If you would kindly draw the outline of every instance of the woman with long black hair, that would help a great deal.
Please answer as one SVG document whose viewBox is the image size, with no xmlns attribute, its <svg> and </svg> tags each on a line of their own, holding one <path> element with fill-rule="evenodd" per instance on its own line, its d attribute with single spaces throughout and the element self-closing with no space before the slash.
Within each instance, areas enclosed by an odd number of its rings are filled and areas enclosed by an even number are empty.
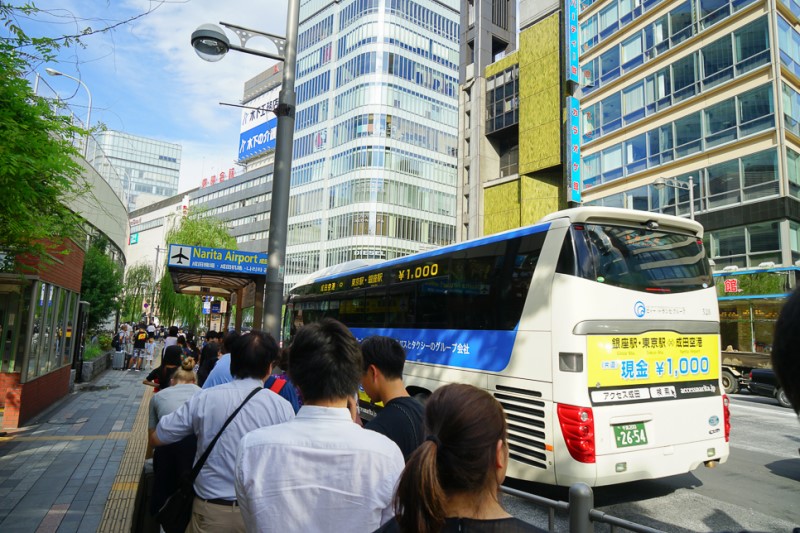
<svg viewBox="0 0 800 533">
<path fill-rule="evenodd" d="M 507 428 L 503 409 L 497 400 L 485 391 L 467 384 L 452 384 L 437 389 L 426 402 L 425 417 L 426 439 L 410 456 L 399 482 L 394 502 L 396 517 L 380 528 L 378 532 L 426 533 L 473 532 L 510 533 L 545 532 L 539 528 L 512 517 L 499 502 L 499 488 L 505 477 L 508 460 Z"/>
</svg>

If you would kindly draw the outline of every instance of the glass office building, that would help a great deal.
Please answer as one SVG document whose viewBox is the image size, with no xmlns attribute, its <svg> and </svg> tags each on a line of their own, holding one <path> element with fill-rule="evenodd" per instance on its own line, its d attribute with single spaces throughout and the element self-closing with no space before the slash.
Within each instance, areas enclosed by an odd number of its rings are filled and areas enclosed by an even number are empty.
<svg viewBox="0 0 800 533">
<path fill-rule="evenodd" d="M 706 246 L 717 270 L 732 278 L 738 275 L 736 283 L 719 283 L 723 330 L 731 330 L 731 339 L 722 342 L 744 350 L 768 349 L 767 340 L 742 331 L 772 331 L 758 320 L 775 320 L 775 306 L 785 295 L 785 289 L 772 294 L 742 292 L 744 272 L 785 268 L 792 271 L 800 256 L 800 18 L 800 4 L 795 0 L 584 0 L 580 6 L 582 153 L 583 199 L 588 204 L 624 207 L 689 216 L 689 180 L 691 176 L 695 218 L 704 225 Z M 685 188 L 652 186 L 659 177 L 678 180 Z M 739 321 L 733 330 L 723 323 L 729 319 Z"/>
<path fill-rule="evenodd" d="M 109 130 L 99 132 L 94 135 L 94 142 L 90 144 L 90 148 L 87 159 L 101 175 L 117 177 L 121 182 L 122 192 L 129 212 L 176 195 L 178 191 L 181 155 L 181 145 Z"/>
<path fill-rule="evenodd" d="M 286 262 L 286 291 L 311 271 L 355 259 L 388 259 L 451 243 L 455 240 L 456 200 L 456 154 L 458 121 L 459 11 L 458 0 L 423 2 L 408 0 L 349 0 L 338 2 L 307 0 L 301 2 L 296 85 L 297 103 Z"/>
</svg>

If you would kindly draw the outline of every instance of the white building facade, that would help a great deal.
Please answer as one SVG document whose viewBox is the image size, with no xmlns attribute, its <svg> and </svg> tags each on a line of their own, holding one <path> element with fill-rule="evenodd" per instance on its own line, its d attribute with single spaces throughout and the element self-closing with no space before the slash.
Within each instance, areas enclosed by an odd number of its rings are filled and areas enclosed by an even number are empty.
<svg viewBox="0 0 800 533">
<path fill-rule="evenodd" d="M 349 0 L 338 2 L 307 0 L 301 2 L 296 84 L 297 106 L 289 212 L 285 288 L 289 289 L 309 272 L 354 259 L 389 259 L 451 243 L 455 240 L 457 140 L 458 122 L 459 4 L 457 0 L 428 1 L 396 0 Z"/>
</svg>

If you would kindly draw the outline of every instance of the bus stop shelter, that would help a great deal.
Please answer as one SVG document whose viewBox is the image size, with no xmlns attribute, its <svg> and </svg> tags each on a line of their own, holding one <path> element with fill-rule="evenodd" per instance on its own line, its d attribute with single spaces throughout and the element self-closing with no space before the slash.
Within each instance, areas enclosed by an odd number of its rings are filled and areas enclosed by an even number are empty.
<svg viewBox="0 0 800 533">
<path fill-rule="evenodd" d="M 176 293 L 223 298 L 230 303 L 235 299 L 237 306 L 235 325 L 237 331 L 241 331 L 242 315 L 241 310 L 244 306 L 245 292 L 252 285 L 255 289 L 253 325 L 259 329 L 263 323 L 263 314 L 266 274 L 268 261 L 265 253 L 252 252 L 178 244 L 169 244 L 168 268 Z M 229 326 L 230 306 L 225 319 L 225 330 Z"/>
</svg>

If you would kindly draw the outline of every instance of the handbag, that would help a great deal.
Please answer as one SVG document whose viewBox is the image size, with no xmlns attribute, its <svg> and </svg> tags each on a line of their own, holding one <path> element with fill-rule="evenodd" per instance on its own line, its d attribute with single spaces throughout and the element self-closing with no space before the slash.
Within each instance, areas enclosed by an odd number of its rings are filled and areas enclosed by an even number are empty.
<svg viewBox="0 0 800 533">
<path fill-rule="evenodd" d="M 166 501 L 158 512 L 156 516 L 158 522 L 166 533 L 184 533 L 191 519 L 192 508 L 195 495 L 193 484 L 204 464 L 222 433 L 248 401 L 258 392 L 264 388 L 258 387 L 252 391 L 229 417 L 204 452 L 200 459 L 196 462 L 191 471 L 182 477 L 178 488 Z"/>
</svg>

